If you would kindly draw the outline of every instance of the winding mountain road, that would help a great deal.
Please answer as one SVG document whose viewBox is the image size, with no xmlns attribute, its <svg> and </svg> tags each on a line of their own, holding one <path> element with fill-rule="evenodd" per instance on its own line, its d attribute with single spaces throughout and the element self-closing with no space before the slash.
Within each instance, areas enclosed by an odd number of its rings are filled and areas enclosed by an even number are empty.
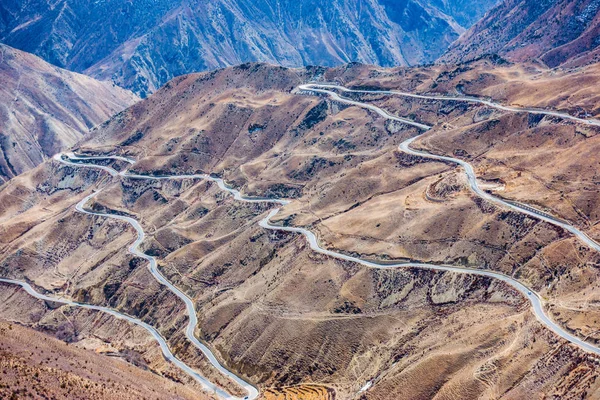
<svg viewBox="0 0 600 400">
<path fill-rule="evenodd" d="M 471 190 L 480 197 L 496 204 L 530 216 L 560 227 L 571 233 L 588 246 L 596 251 L 600 251 L 600 244 L 593 240 L 584 232 L 570 224 L 543 211 L 530 206 L 502 199 L 487 192 L 479 186 L 475 172 L 471 164 L 461 159 L 433 154 L 424 151 L 414 150 L 409 146 L 422 135 L 417 135 L 399 144 L 399 150 L 412 155 L 457 164 L 463 168 L 467 177 Z M 410 120 L 394 116 L 374 105 L 349 99 L 327 89 L 334 89 L 347 92 L 362 93 L 374 93 L 395 94 L 404 96 L 440 100 L 465 101 L 482 104 L 512 112 L 527 112 L 554 116 L 592 125 L 600 126 L 600 121 L 583 119 L 571 116 L 568 114 L 550 111 L 525 109 L 503 106 L 489 101 L 466 97 L 452 97 L 416 95 L 393 91 L 368 91 L 352 90 L 336 85 L 326 85 L 308 84 L 299 86 L 300 90 L 311 91 L 328 95 L 336 101 L 357 106 L 371 110 L 388 119 L 411 125 L 426 131 L 432 127 Z"/>
<path fill-rule="evenodd" d="M 513 112 L 526 112 L 532 114 L 553 116 L 575 121 L 581 123 L 589 125 L 600 126 L 600 120 L 594 119 L 587 119 L 573 116 L 567 113 L 533 108 L 511 106 L 507 106 L 490 100 L 467 96 L 462 97 L 458 96 L 431 95 L 417 94 L 393 90 L 366 90 L 350 89 L 340 85 L 330 84 L 309 84 L 298 85 L 300 90 L 315 91 L 323 91 L 320 89 L 333 89 L 348 93 L 381 94 L 386 94 L 419 99 L 432 100 L 466 102 L 480 104 L 504 111 Z M 410 121 L 411 125 L 415 125 L 414 121 Z M 355 103 L 364 104 L 357 102 Z"/>
<path fill-rule="evenodd" d="M 131 254 L 149 261 L 149 270 L 156 280 L 163 285 L 185 303 L 188 318 L 188 322 L 185 334 L 189 341 L 202 352 L 209 362 L 221 373 L 237 383 L 238 385 L 246 390 L 248 394 L 244 399 L 256 399 L 258 396 L 258 389 L 221 365 L 210 349 L 197 339 L 194 333 L 198 323 L 197 314 L 193 300 L 182 291 L 174 285 L 159 271 L 155 257 L 147 255 L 139 248 L 145 238 L 145 233 L 138 221 L 130 217 L 105 213 L 89 211 L 84 208 L 85 204 L 100 192 L 96 192 L 87 196 L 76 205 L 76 210 L 86 214 L 99 216 L 124 221 L 130 224 L 137 231 L 137 239 L 129 246 L 128 250 Z M 202 378 L 202 383 L 205 388 L 216 393 L 220 397 L 226 399 L 236 399 L 204 378 Z"/>
<path fill-rule="evenodd" d="M 198 325 L 197 314 L 193 300 L 168 280 L 158 269 L 155 257 L 147 255 L 139 248 L 145 238 L 145 233 L 138 221 L 131 217 L 86 210 L 85 205 L 102 191 L 97 191 L 83 198 L 76 206 L 77 212 L 119 220 L 129 223 L 135 230 L 137 234 L 136 240 L 128 247 L 128 251 L 138 257 L 145 259 L 149 264 L 149 270 L 155 279 L 185 303 L 188 320 L 185 334 L 189 341 L 202 352 L 212 366 L 244 389 L 247 393 L 243 400 L 253 400 L 257 398 L 259 393 L 257 388 L 223 366 L 208 347 L 196 338 L 194 333 Z M 157 340 L 166 359 L 170 361 L 200 383 L 203 388 L 223 399 L 236 400 L 240 398 L 231 395 L 208 380 L 172 354 L 165 339 L 159 334 L 157 330 L 142 321 L 109 308 L 81 303 L 62 299 L 58 299 L 38 293 L 28 283 L 12 279 L 0 278 L 0 282 L 19 285 L 28 293 L 36 298 L 108 313 L 119 318 L 127 320 L 146 329 Z M 244 196 L 237 190 L 228 186 L 222 179 L 203 174 L 188 174 L 173 176 L 153 176 L 130 174 L 126 170 L 120 172 L 110 167 L 94 164 L 86 164 L 85 161 L 104 160 L 121 160 L 133 165 L 135 161 L 129 158 L 118 156 L 77 156 L 71 152 L 57 154 L 52 158 L 61 163 L 71 166 L 97 169 L 107 172 L 114 177 L 120 176 L 124 178 L 153 180 L 182 179 L 201 179 L 216 182 L 219 188 L 232 194 L 236 200 L 255 203 L 266 202 L 282 205 L 289 204 L 286 200 L 255 198 L 248 198 Z"/>
<path fill-rule="evenodd" d="M 280 226 L 272 224 L 271 219 L 281 210 L 278 208 L 273 210 L 260 222 L 260 226 L 266 229 L 298 233 L 302 234 L 307 240 L 311 248 L 315 251 L 328 256 L 357 263 L 370 268 L 382 269 L 405 268 L 418 268 L 439 271 L 477 275 L 495 279 L 505 282 L 515 288 L 531 303 L 534 314 L 539 321 L 559 336 L 579 346 L 587 351 L 600 355 L 600 348 L 584 341 L 557 325 L 546 313 L 544 307 L 544 302 L 540 295 L 516 279 L 498 272 L 446 265 L 439 265 L 423 263 L 410 263 L 382 264 L 322 248 L 319 244 L 316 235 L 305 228 Z M 533 211 L 492 196 L 479 188 L 473 168 L 466 162 L 448 157 L 434 155 L 410 149 L 410 145 L 418 136 L 405 141 L 400 145 L 400 149 L 409 153 L 456 163 L 462 166 L 468 175 L 471 188 L 477 194 L 500 205 L 505 206 L 561 226 L 570 227 L 578 232 L 575 228 L 554 218 L 548 217 L 540 211 Z M 220 188 L 232 194 L 236 200 L 250 202 L 269 202 L 284 205 L 290 202 L 286 200 L 257 198 L 243 196 L 239 191 L 227 186 L 223 180 L 203 174 L 195 175 L 185 175 L 169 177 L 151 177 L 143 175 L 133 175 L 126 172 L 118 172 L 112 169 L 112 174 L 135 179 L 179 179 L 183 177 L 189 178 L 208 179 L 217 182 Z M 110 168 L 102 166 L 76 163 L 71 162 L 59 155 L 54 158 L 66 164 L 78 166 L 84 166 L 103 169 Z M 132 224 L 140 232 L 144 232 L 136 221 L 130 218 L 106 214 L 94 213 L 94 214 L 126 220 Z M 154 258 L 144 255 L 144 258 L 151 262 L 151 269 L 156 269 L 157 277 L 163 284 L 165 279 L 155 267 L 155 261 L 149 260 Z M 134 252 L 143 239 L 138 236 L 139 241 L 130 246 L 129 251 Z M 380 115 L 390 115 L 386 112 L 381 110 Z M 596 246 L 600 248 L 597 243 L 585 236 Z M 85 157 L 77 157 L 78 161 L 85 160 Z M 93 194 L 79 204 L 85 203 Z M 193 308 L 188 308 L 188 312 L 193 312 Z M 185 294 L 180 294 L 189 300 Z M 347 101 L 340 97 L 340 101 Z M 369 105 L 369 109 L 376 106 Z"/>
<path fill-rule="evenodd" d="M 415 268 L 456 273 L 476 275 L 496 279 L 505 282 L 520 292 L 531 304 L 536 318 L 544 325 L 559 336 L 580 347 L 587 351 L 600 355 L 600 348 L 595 346 L 580 339 L 576 336 L 570 333 L 558 325 L 546 314 L 544 307 L 544 301 L 539 294 L 528 287 L 516 279 L 504 274 L 493 271 L 447 265 L 443 265 L 406 262 L 408 263 L 385 264 L 367 260 L 323 248 L 319 245 L 318 240 L 314 233 L 304 228 L 292 227 L 286 227 L 277 225 L 273 225 L 270 221 L 279 211 L 279 209 L 273 209 L 259 224 L 264 228 L 274 230 L 299 233 L 305 236 L 312 250 L 325 255 L 339 259 L 354 262 L 369 268 L 382 269 Z"/>
<path fill-rule="evenodd" d="M 516 279 L 498 272 L 446 265 L 419 263 L 382 264 L 322 248 L 315 234 L 304 228 L 281 226 L 272 224 L 271 220 L 281 209 L 273 209 L 259 224 L 266 229 L 298 233 L 304 236 L 313 250 L 322 254 L 339 259 L 354 262 L 369 268 L 385 269 L 400 268 L 416 268 L 481 276 L 503 281 L 517 290 L 531 303 L 534 314 L 541 323 L 559 336 L 587 351 L 600 355 L 600 348 L 584 341 L 557 325 L 546 313 L 543 300 L 540 295 Z M 137 231 L 137 238 L 128 248 L 129 252 L 148 261 L 150 271 L 157 281 L 164 285 L 185 303 L 189 318 L 186 330 L 186 336 L 207 358 L 214 367 L 246 390 L 248 394 L 244 399 L 256 399 L 259 391 L 251 384 L 245 381 L 221 365 L 209 348 L 199 341 L 194 334 L 198 323 L 197 314 L 193 300 L 166 279 L 158 269 L 156 259 L 142 252 L 139 248 L 146 236 L 139 222 L 130 217 L 90 211 L 85 209 L 85 204 L 100 192 L 96 192 L 87 196 L 75 206 L 78 212 L 126 221 Z M 72 153 L 61 153 L 54 156 L 54 160 L 67 165 L 78 167 L 96 168 L 108 172 L 111 176 L 132 179 L 164 180 L 169 179 L 201 179 L 216 182 L 219 188 L 232 194 L 236 200 L 255 203 L 262 202 L 274 203 L 283 206 L 289 204 L 289 200 L 248 197 L 226 184 L 222 179 L 204 174 L 191 174 L 172 176 L 153 176 L 133 174 L 123 171 L 117 171 L 111 167 L 87 163 L 87 161 L 112 159 L 134 164 L 134 159 L 118 156 L 77 156 Z M 401 143 L 399 147 L 401 151 L 420 156 L 458 164 L 465 170 L 471 188 L 478 196 L 500 205 L 562 227 L 594 249 L 600 251 L 600 245 L 573 226 L 546 213 L 529 206 L 503 200 L 486 192 L 479 187 L 474 170 L 470 164 L 464 161 L 449 157 L 436 155 L 411 149 L 410 145 L 419 135 Z M 165 357 L 191 376 L 206 389 L 225 399 L 236 399 L 199 374 L 172 354 L 165 340 L 155 328 L 139 320 L 109 308 L 53 298 L 36 292 L 28 283 L 16 280 L 0 278 L 0 282 L 19 285 L 28 293 L 36 298 L 108 313 L 118 318 L 125 319 L 147 330 L 158 341 Z M 298 86 L 302 90 L 323 93 L 338 101 L 372 110 L 385 118 L 412 125 L 423 130 L 429 130 L 430 126 L 392 115 L 379 107 L 345 98 L 327 89 L 352 91 L 341 86 L 312 84 Z M 424 96 L 392 91 L 357 91 L 367 93 L 397 94 L 411 97 L 444 100 L 476 102 L 507 111 L 529 112 L 566 118 L 580 122 L 600 126 L 600 121 L 586 120 L 560 113 L 550 111 L 519 109 L 503 106 L 484 100 L 468 98 L 455 98 L 440 96 Z"/>
<path fill-rule="evenodd" d="M 11 279 L 0 278 L 0 282 L 8 284 L 17 285 L 24 289 L 28 294 L 38 299 L 90 310 L 97 311 L 109 314 L 119 319 L 127 320 L 127 321 L 143 328 L 151 334 L 158 343 L 165 358 L 197 381 L 203 388 L 209 392 L 214 393 L 225 399 L 237 399 L 228 394 L 205 378 L 174 355 L 171 351 L 166 341 L 158 331 L 150 325 L 136 318 L 132 317 L 110 308 L 72 301 L 62 298 L 56 298 L 39 293 L 29 284 L 22 281 Z"/>
</svg>

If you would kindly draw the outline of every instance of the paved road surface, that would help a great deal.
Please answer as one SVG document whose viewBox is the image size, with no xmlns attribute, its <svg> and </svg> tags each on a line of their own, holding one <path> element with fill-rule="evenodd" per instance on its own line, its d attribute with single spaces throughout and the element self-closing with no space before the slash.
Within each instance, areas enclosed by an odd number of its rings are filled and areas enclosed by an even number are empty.
<svg viewBox="0 0 600 400">
<path fill-rule="evenodd" d="M 445 265 L 438 265 L 422 263 L 381 264 L 322 248 L 314 234 L 308 230 L 303 228 L 278 226 L 271 223 L 271 219 L 278 213 L 279 209 L 273 209 L 259 224 L 266 229 L 299 233 L 305 236 L 314 251 L 336 258 L 354 262 L 370 268 L 386 269 L 397 268 L 417 268 L 482 276 L 500 280 L 512 286 L 530 301 L 534 314 L 540 322 L 561 337 L 590 352 L 600 355 L 600 348 L 590 344 L 569 333 L 549 318 L 544 309 L 544 302 L 538 294 L 514 278 L 498 272 Z M 160 272 L 157 267 L 156 259 L 143 253 L 139 248 L 145 237 L 142 227 L 135 219 L 124 216 L 87 211 L 84 207 L 87 202 L 99 192 L 89 195 L 77 204 L 76 209 L 81 212 L 124 221 L 133 226 L 137 233 L 137 239 L 128 249 L 131 253 L 148 261 L 151 274 L 185 303 L 189 319 L 186 335 L 195 346 L 200 349 L 214 367 L 237 383 L 249 393 L 245 399 L 254 399 L 258 397 L 258 390 L 253 386 L 222 366 L 211 351 L 195 337 L 194 332 L 197 326 L 197 315 L 193 301 L 182 291 L 168 281 Z M 546 213 L 529 206 L 503 200 L 484 191 L 478 185 L 475 173 L 471 165 L 464 161 L 449 157 L 435 155 L 411 149 L 410 145 L 418 136 L 407 140 L 400 145 L 400 150 L 416 155 L 454 163 L 463 167 L 467 175 L 471 189 L 478 195 L 489 201 L 562 227 L 572 233 L 589 246 L 600 251 L 600 245 L 573 226 Z M 222 179 L 203 174 L 168 176 L 151 176 L 131 174 L 126 171 L 117 171 L 112 168 L 84 162 L 87 161 L 113 159 L 135 164 L 135 160 L 119 156 L 77 156 L 72 153 L 63 153 L 53 156 L 55 160 L 67 165 L 100 169 L 107 172 L 114 177 L 160 180 L 171 179 L 202 179 L 216 182 L 219 188 L 232 194 L 236 200 L 250 202 L 268 202 L 285 206 L 289 200 L 246 197 L 237 190 L 228 186 Z M 125 319 L 142 327 L 152 334 L 159 343 L 165 357 L 195 379 L 206 389 L 225 399 L 236 399 L 203 377 L 172 354 L 164 338 L 151 326 L 137 319 L 108 308 L 80 303 L 62 299 L 57 299 L 38 293 L 26 282 L 0 278 L 0 282 L 19 285 L 31 295 L 37 298 L 109 313 L 115 317 Z M 600 120 L 586 120 L 561 113 L 551 111 L 524 109 L 504 106 L 485 100 L 453 97 L 417 95 L 393 91 L 355 91 L 353 92 L 391 94 L 428 99 L 475 102 L 512 112 L 528 112 L 570 119 L 578 122 L 600 126 Z M 347 92 L 351 90 L 335 85 L 301 85 L 299 89 L 327 94 L 335 100 L 369 109 L 386 118 L 411 125 L 423 130 L 427 130 L 431 127 L 408 119 L 395 116 L 374 105 L 347 99 L 327 89 L 335 89 Z"/>
<path fill-rule="evenodd" d="M 76 205 L 77 211 L 87 214 L 100 216 L 124 221 L 130 224 L 137 232 L 137 239 L 129 246 L 128 251 L 136 256 L 144 259 L 149 262 L 149 270 L 156 280 L 165 286 L 173 293 L 185 303 L 188 319 L 188 324 L 185 332 L 186 336 L 205 356 L 210 363 L 221 373 L 234 381 L 248 392 L 247 399 L 256 399 L 258 396 L 258 390 L 252 385 L 239 377 L 221 365 L 210 349 L 197 339 L 194 333 L 198 324 L 197 313 L 195 308 L 194 301 L 162 275 L 157 266 L 156 258 L 148 255 L 139 249 L 145 238 L 145 233 L 139 222 L 130 217 L 105 213 L 89 211 L 84 208 L 88 201 L 100 192 L 90 194 Z M 211 391 L 215 391 L 221 398 L 232 399 L 236 398 L 231 396 L 211 383 L 207 380 L 203 378 L 205 387 Z"/>
<path fill-rule="evenodd" d="M 175 356 L 171 351 L 166 341 L 158 331 L 150 325 L 136 318 L 132 317 L 110 308 L 86 304 L 72 301 L 61 298 L 56 298 L 39 293 L 28 283 L 17 280 L 0 278 L 0 282 L 20 286 L 30 295 L 38 299 L 91 310 L 103 312 L 111 315 L 119 319 L 123 319 L 128 321 L 143 328 L 150 333 L 159 344 L 165 358 L 193 378 L 206 390 L 211 393 L 214 393 L 225 399 L 236 399 L 231 396 L 202 376 L 196 371 Z"/>
<path fill-rule="evenodd" d="M 409 146 L 421 135 L 419 135 L 402 142 L 399 146 L 400 150 L 409 154 L 452 163 L 460 165 L 465 171 L 471 190 L 482 198 L 499 205 L 533 217 L 563 228 L 574 235 L 585 244 L 596 251 L 600 251 L 600 244 L 593 240 L 585 233 L 567 222 L 552 216 L 546 212 L 542 211 L 530 206 L 511 201 L 508 201 L 493 195 L 480 188 L 473 167 L 468 162 L 455 158 L 431 154 L 424 151 L 414 150 Z M 349 92 L 374 93 L 399 94 L 403 96 L 409 96 L 405 93 L 392 91 L 359 91 L 351 90 L 335 85 L 321 85 L 312 84 L 298 86 L 303 90 L 326 94 L 337 101 L 373 110 L 383 117 L 411 125 L 426 131 L 432 127 L 414 121 L 394 116 L 374 105 L 351 100 L 343 97 L 334 92 L 322 88 L 330 88 Z M 550 111 L 523 109 L 512 107 L 505 107 L 489 101 L 469 98 L 434 96 L 409 95 L 413 97 L 442 100 L 463 101 L 475 102 L 488 105 L 508 111 L 515 112 L 528 112 L 565 118 L 592 125 L 600 126 L 600 120 L 587 120 L 571 116 L 567 114 Z"/>
<path fill-rule="evenodd" d="M 339 85 L 331 84 L 305 84 L 298 87 L 302 90 L 312 90 L 322 88 L 336 89 L 344 92 L 374 94 L 387 94 L 413 98 L 429 100 L 452 101 L 466 102 L 484 105 L 501 110 L 511 112 L 525 112 L 533 114 L 554 116 L 570 120 L 589 125 L 600 126 L 600 121 L 596 119 L 588 119 L 576 117 L 566 113 L 548 110 L 510 106 L 503 105 L 493 101 L 474 97 L 464 96 L 423 95 L 393 90 L 353 90 Z"/>
</svg>

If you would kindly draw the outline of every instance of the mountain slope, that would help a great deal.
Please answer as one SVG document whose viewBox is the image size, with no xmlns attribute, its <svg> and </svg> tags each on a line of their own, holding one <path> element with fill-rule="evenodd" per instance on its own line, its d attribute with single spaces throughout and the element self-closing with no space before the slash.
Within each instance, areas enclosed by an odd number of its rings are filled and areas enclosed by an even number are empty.
<svg viewBox="0 0 600 400">
<path fill-rule="evenodd" d="M 542 1 L 524 0 L 506 0 L 495 8 L 450 47 L 447 53 L 439 59 L 444 62 L 453 63 L 470 60 L 487 53 L 496 53 L 513 61 L 522 62 L 537 58 L 550 67 L 561 65 L 581 65 L 598 60 L 598 52 L 600 29 L 600 2 L 596 0 L 546 0 Z"/>
<path fill-rule="evenodd" d="M 596 398 L 600 390 L 595 358 L 560 340 L 537 322 L 520 296 L 507 286 L 488 279 L 413 269 L 375 270 L 315 253 L 301 235 L 271 232 L 257 225 L 270 209 L 268 205 L 242 203 L 225 194 L 216 184 L 201 180 L 157 180 L 111 178 L 104 172 L 49 161 L 0 189 L 0 220 L 6 233 L 0 236 L 0 276 L 29 280 L 39 288 L 86 303 L 108 305 L 157 327 L 182 359 L 211 375 L 198 353 L 182 336 L 187 321 L 182 303 L 153 278 L 144 262 L 138 262 L 125 250 L 135 238 L 134 231 L 114 220 L 77 213 L 73 205 L 90 193 L 102 190 L 86 207 L 135 216 L 147 233 L 142 249 L 157 257 L 159 271 L 196 302 L 200 324 L 198 334 L 226 365 L 264 390 L 315 383 L 335 390 L 336 398 L 347 399 L 374 382 L 361 398 L 383 400 L 426 398 L 490 398 L 501 392 L 505 398 L 562 397 L 566 394 Z M 276 217 L 281 223 L 310 228 L 326 247 L 379 260 L 408 259 L 488 268 L 517 276 L 543 292 L 549 304 L 561 313 L 559 321 L 593 340 L 598 337 L 593 295 L 585 312 L 595 318 L 576 318 L 579 309 L 568 311 L 561 305 L 584 304 L 576 296 L 596 290 L 597 258 L 552 226 L 482 202 L 472 195 L 462 171 L 446 164 L 398 152 L 397 144 L 416 134 L 416 129 L 384 120 L 377 113 L 293 90 L 304 80 L 324 79 L 352 85 L 406 87 L 444 85 L 443 79 L 459 74 L 449 87 L 480 72 L 488 76 L 494 65 L 484 64 L 462 73 L 436 66 L 412 70 L 375 68 L 359 65 L 291 70 L 262 64 L 247 64 L 235 68 L 177 78 L 149 97 L 98 127 L 76 151 L 91 154 L 123 153 L 138 160 L 129 170 L 162 176 L 195 171 L 214 173 L 249 195 L 293 198 Z M 489 137 L 479 134 L 479 127 L 498 125 L 492 133 L 509 136 L 529 136 L 519 133 L 552 122 L 499 113 L 463 103 L 369 95 L 359 97 L 391 111 L 435 126 L 428 135 L 446 154 L 463 147 L 442 141 L 450 133 L 454 141 L 465 131 L 475 146 Z M 93 325 L 87 316 L 72 312 L 62 319 L 60 309 L 30 305 L 1 286 L 0 297 L 33 326 L 43 326 L 70 340 L 81 341 L 90 336 L 112 343 L 130 329 L 123 321 Z M 135 348 L 145 359 L 156 360 L 150 349 L 130 335 L 122 346 Z M 548 127 L 573 134 L 574 128 L 552 125 Z M 500 76 L 514 76 L 514 71 L 501 71 Z M 486 86 L 484 79 L 474 79 L 476 84 Z"/>
<path fill-rule="evenodd" d="M 2 351 L 0 355 L 0 365 L 3 371 L 2 385 L 0 385 L 0 398 L 11 399 L 27 397 L 65 399 L 65 398 L 127 400 L 144 398 L 161 399 L 199 399 L 198 393 L 182 384 L 161 377 L 146 367 L 138 368 L 122 361 L 128 356 L 131 358 L 133 354 L 122 354 L 109 347 L 102 348 L 102 343 L 98 344 L 91 341 L 87 345 L 88 349 L 70 345 L 48 335 L 20 325 L 0 319 L 0 337 L 2 341 Z M 96 351 L 92 350 L 94 343 L 97 347 Z"/>
<path fill-rule="evenodd" d="M 0 179 L 5 180 L 21 173 L 39 164 L 47 157 L 74 144 L 92 127 L 135 102 L 137 98 L 133 93 L 106 82 L 100 82 L 92 78 L 55 67 L 35 56 L 0 44 L 0 79 L 3 83 L 0 89 Z"/>
<path fill-rule="evenodd" d="M 449 2 L 445 0 L 365 0 L 357 1 L 341 0 L 327 1 L 257 0 L 178 0 L 138 1 L 134 5 L 124 0 L 91 3 L 83 0 L 62 0 L 55 2 L 44 0 L 30 0 L 25 7 L 18 2 L 4 2 L 0 7 L 0 41 L 38 55 L 56 65 L 101 79 L 111 80 L 144 96 L 152 92 L 172 78 L 182 74 L 238 64 L 249 61 L 261 61 L 290 66 L 298 66 L 310 64 L 333 65 L 351 61 L 383 65 L 408 65 L 433 61 L 466 29 L 494 4 L 497 0 Z"/>
</svg>

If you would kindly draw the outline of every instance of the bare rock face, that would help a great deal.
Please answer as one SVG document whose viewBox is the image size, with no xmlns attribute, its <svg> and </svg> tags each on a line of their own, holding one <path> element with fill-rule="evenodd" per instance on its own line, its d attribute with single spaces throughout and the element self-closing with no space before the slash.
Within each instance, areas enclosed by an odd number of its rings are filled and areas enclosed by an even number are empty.
<svg viewBox="0 0 600 400">
<path fill-rule="evenodd" d="M 55 67 L 35 56 L 0 44 L 0 124 L 0 182 L 15 176 L 40 164 L 44 159 L 77 142 L 91 128 L 137 101 L 137 97 L 132 93 L 107 82 L 100 82 L 92 78 Z"/>
<path fill-rule="evenodd" d="M 562 65 L 582 65 L 598 60 L 598 53 L 600 26 L 600 2 L 596 0 L 545 0 L 541 1 L 527 0 L 506 0 L 491 11 L 450 47 L 447 53 L 441 57 L 441 61 L 451 63 L 471 60 L 485 54 L 496 53 L 513 61 L 522 62 L 537 58 L 550 67 Z"/>
<path fill-rule="evenodd" d="M 123 0 L 92 2 L 81 0 L 61 0 L 57 2 L 35 0 L 23 6 L 16 2 L 3 2 L 0 6 L 0 41 L 40 56 L 51 63 L 104 80 L 110 80 L 143 96 L 151 93 L 175 76 L 251 61 L 269 62 L 286 66 L 319 65 L 334 65 L 352 61 L 382 65 L 411 65 L 434 61 L 462 33 L 486 12 L 497 0 L 451 2 L 436 0 L 367 0 L 361 1 L 337 0 L 332 1 L 252 0 L 144 0 L 133 3 Z"/>
</svg>

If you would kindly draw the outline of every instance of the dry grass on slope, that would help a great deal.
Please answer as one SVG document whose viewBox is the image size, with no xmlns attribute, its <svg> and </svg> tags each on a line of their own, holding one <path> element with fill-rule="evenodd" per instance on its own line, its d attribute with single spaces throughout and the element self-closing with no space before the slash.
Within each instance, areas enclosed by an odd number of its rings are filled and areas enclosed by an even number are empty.
<svg viewBox="0 0 600 400">
<path fill-rule="evenodd" d="M 71 72 L 54 66 L 33 55 L 0 44 L 0 79 L 2 83 L 0 90 L 0 156 L 0 180 L 4 181 L 36 166 L 59 151 L 68 148 L 80 140 L 90 129 L 136 102 L 138 98 L 132 93 L 107 82 L 101 82 L 87 76 Z"/>
<path fill-rule="evenodd" d="M 536 392 L 548 393 L 570 381 L 577 393 L 596 391 L 595 370 L 586 377 L 578 373 L 589 369 L 594 359 L 559 340 L 536 322 L 520 296 L 510 288 L 488 279 L 418 270 L 373 271 L 313 253 L 299 235 L 268 232 L 256 225 L 268 207 L 239 203 L 206 182 L 153 182 L 127 180 L 111 182 L 95 200 L 96 207 L 132 213 L 149 233 L 143 249 L 157 256 L 161 271 L 197 302 L 201 321 L 198 335 L 213 347 L 226 365 L 265 389 L 318 384 L 334 388 L 338 398 L 352 398 L 371 379 L 376 383 L 364 396 L 382 399 L 447 397 L 456 392 L 465 398 L 490 397 L 498 392 L 509 397 Z M 397 124 L 388 124 L 370 112 L 314 97 L 291 94 L 295 74 L 262 66 L 251 72 L 236 69 L 179 78 L 168 87 L 107 123 L 82 149 L 94 153 L 124 151 L 141 160 L 133 168 L 148 172 L 173 173 L 198 170 L 217 173 L 248 193 L 297 198 L 282 212 L 280 222 L 308 226 L 318 232 L 325 245 L 372 256 L 410 257 L 501 269 L 541 288 L 556 284 L 557 293 L 574 299 L 594 283 L 596 271 L 584 267 L 595 258 L 572 244 L 561 232 L 527 217 L 494 208 L 474 198 L 452 166 L 402 154 L 396 150 L 398 143 L 417 132 Z M 101 218 L 73 214 L 68 208 L 104 178 L 81 169 L 45 165 L 0 191 L 0 204 L 7 204 L 0 215 L 11 233 L 2 244 L 9 250 L 0 267 L 26 276 L 46 287 L 64 290 L 87 301 L 114 305 L 159 326 L 186 360 L 208 372 L 193 348 L 186 347 L 180 332 L 186 320 L 180 304 L 151 279 L 142 263 L 136 264 L 123 250 L 127 235 L 116 234 L 124 227 Z M 431 119 L 440 110 L 440 124 L 452 124 L 458 129 L 496 116 L 478 114 L 478 108 L 434 103 L 428 104 L 422 116 Z M 44 321 L 53 329 L 67 325 L 54 310 L 35 308 L 39 315 L 29 322 Z M 424 104 L 378 99 L 412 113 Z M 39 247 L 51 252 L 42 265 L 26 257 Z M 107 336 L 107 325 L 80 334 Z M 77 326 L 88 326 L 85 315 L 74 315 Z M 13 196 L 27 198 L 32 207 L 23 207 Z M 78 258 L 85 260 L 78 269 L 69 261 Z M 20 302 L 13 311 L 27 306 Z"/>
<path fill-rule="evenodd" d="M 4 399 L 32 398 L 79 399 L 181 399 L 195 399 L 204 398 L 192 389 L 182 384 L 165 379 L 149 371 L 145 371 L 125 362 L 121 359 L 104 355 L 73 345 L 69 345 L 50 336 L 16 324 L 0 320 L 0 368 L 1 372 L 0 387 L 0 396 Z"/>
<path fill-rule="evenodd" d="M 325 76 L 326 80 L 337 81 L 348 87 L 378 89 L 385 88 L 421 94 L 446 95 L 451 96 L 463 94 L 492 99 L 502 104 L 516 106 L 558 110 L 581 116 L 600 116 L 600 98 L 596 88 L 600 80 L 600 63 L 593 63 L 581 68 L 549 69 L 538 64 L 524 63 L 510 63 L 495 56 L 487 56 L 478 60 L 457 65 L 436 65 L 413 68 L 380 68 L 368 66 L 357 66 L 347 69 L 341 67 L 328 70 Z"/>
</svg>

